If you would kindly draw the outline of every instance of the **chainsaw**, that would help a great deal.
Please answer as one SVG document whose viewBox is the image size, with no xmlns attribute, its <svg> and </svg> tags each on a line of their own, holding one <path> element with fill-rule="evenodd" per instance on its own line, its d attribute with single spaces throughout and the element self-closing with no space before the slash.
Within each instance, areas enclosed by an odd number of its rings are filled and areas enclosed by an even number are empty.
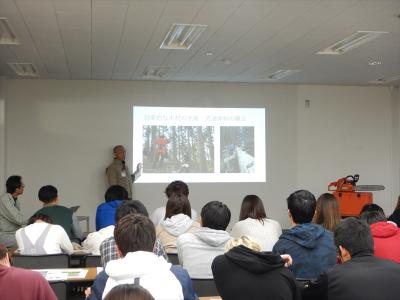
<svg viewBox="0 0 400 300">
<path fill-rule="evenodd" d="M 355 191 L 376 191 L 383 190 L 386 188 L 382 185 L 356 185 L 359 179 L 359 174 L 355 174 L 354 176 L 352 175 L 342 178 L 335 182 L 330 183 L 328 186 L 328 191 L 348 192 Z"/>
</svg>

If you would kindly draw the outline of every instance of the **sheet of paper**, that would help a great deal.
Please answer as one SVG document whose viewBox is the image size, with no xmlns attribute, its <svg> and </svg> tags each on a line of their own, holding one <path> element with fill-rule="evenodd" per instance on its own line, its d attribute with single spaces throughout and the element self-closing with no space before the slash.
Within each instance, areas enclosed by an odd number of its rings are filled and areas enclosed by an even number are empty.
<svg viewBox="0 0 400 300">
<path fill-rule="evenodd" d="M 36 269 L 38 270 L 33 270 L 38 272 L 43 276 L 49 281 L 67 280 L 76 279 L 83 279 L 85 278 L 88 271 L 87 269 Z"/>
</svg>

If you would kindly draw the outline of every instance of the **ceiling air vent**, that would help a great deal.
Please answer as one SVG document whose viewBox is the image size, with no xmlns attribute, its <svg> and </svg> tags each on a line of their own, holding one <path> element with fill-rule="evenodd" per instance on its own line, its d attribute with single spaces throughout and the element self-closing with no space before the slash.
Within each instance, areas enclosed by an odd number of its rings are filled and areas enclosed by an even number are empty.
<svg viewBox="0 0 400 300">
<path fill-rule="evenodd" d="M 263 78 L 263 79 L 272 80 L 279 80 L 283 78 L 297 73 L 301 71 L 302 70 L 296 69 L 294 70 L 279 70 L 275 72 L 270 74 Z"/>
<path fill-rule="evenodd" d="M 344 39 L 316 53 L 318 54 L 339 55 L 344 53 L 362 45 L 382 35 L 382 34 L 386 34 L 389 32 L 371 31 L 357 31 Z"/>
<path fill-rule="evenodd" d="M 7 18 L 0 18 L 0 44 L 19 44 L 19 42 L 9 23 Z"/>
<path fill-rule="evenodd" d="M 163 66 L 147 66 L 142 75 L 142 78 L 145 79 L 153 79 L 158 80 L 162 79 L 166 76 L 169 69 L 169 67 Z"/>
<path fill-rule="evenodd" d="M 182 24 L 174 23 L 169 30 L 160 46 L 160 49 L 170 49 L 189 50 L 193 44 L 197 39 L 204 31 L 207 27 L 207 25 L 193 24 Z"/>
<path fill-rule="evenodd" d="M 36 77 L 39 75 L 38 71 L 36 67 L 33 63 L 8 63 L 8 64 L 15 73 L 20 76 L 25 76 Z"/>
</svg>

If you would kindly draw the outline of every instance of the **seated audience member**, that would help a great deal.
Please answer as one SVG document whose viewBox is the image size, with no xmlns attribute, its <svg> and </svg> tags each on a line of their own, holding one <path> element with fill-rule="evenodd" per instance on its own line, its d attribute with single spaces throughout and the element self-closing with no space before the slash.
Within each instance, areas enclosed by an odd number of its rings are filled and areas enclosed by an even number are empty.
<svg viewBox="0 0 400 300">
<path fill-rule="evenodd" d="M 197 231 L 180 235 L 177 241 L 177 247 L 179 260 L 183 268 L 187 270 L 191 278 L 213 278 L 211 268 L 212 261 L 215 257 L 224 253 L 224 247 L 226 243 L 230 238 L 229 233 L 225 231 L 230 221 L 231 215 L 229 208 L 221 202 L 217 201 L 211 201 L 204 206 L 201 211 L 201 228 Z"/>
<path fill-rule="evenodd" d="M 165 191 L 165 193 L 168 199 L 174 194 L 177 195 L 183 195 L 187 197 L 188 197 L 189 193 L 189 189 L 186 183 L 185 183 L 181 181 L 172 181 L 167 187 Z M 154 210 L 150 217 L 150 218 L 155 225 L 156 226 L 162 222 L 164 220 L 166 212 L 166 207 L 164 206 L 158 208 Z M 197 221 L 197 212 L 193 209 L 191 209 L 191 217 L 193 221 Z"/>
<path fill-rule="evenodd" d="M 96 215 L 96 229 L 97 231 L 111 225 L 115 225 L 115 214 L 117 207 L 121 204 L 123 200 L 127 200 L 128 196 L 128 192 L 122 186 L 114 185 L 108 188 L 105 194 L 105 203 L 100 204 L 97 208 Z"/>
<path fill-rule="evenodd" d="M 49 216 L 53 220 L 53 224 L 59 225 L 64 228 L 70 239 L 72 241 L 79 243 L 83 237 L 82 232 L 79 226 L 79 223 L 76 217 L 70 209 L 64 206 L 58 205 L 59 201 L 57 189 L 54 186 L 48 185 L 40 188 L 38 195 L 39 200 L 43 203 L 43 207 L 35 213 L 38 214 L 43 214 Z"/>
<path fill-rule="evenodd" d="M 108 262 L 112 260 L 118 259 L 118 258 L 114 236 L 114 227 L 113 225 L 106 228 L 112 228 L 112 231 L 108 233 L 110 237 L 104 237 L 108 235 L 105 233 L 105 229 L 101 230 L 104 233 L 99 234 L 99 232 L 90 234 L 84 242 L 84 247 L 89 250 L 94 250 L 99 251 L 96 247 L 100 247 L 100 251 L 102 265 L 104 268 Z M 123 202 L 117 209 L 115 216 L 115 223 L 118 223 L 120 219 L 121 219 L 127 215 L 132 213 L 144 215 L 144 216 L 148 217 L 148 213 L 146 208 L 140 201 L 136 200 L 129 200 Z M 166 253 L 160 240 L 156 238 L 155 246 L 153 252 L 158 256 L 163 256 L 168 262 L 168 257 Z M 107 229 L 108 231 L 111 229 Z"/>
<path fill-rule="evenodd" d="M 293 265 L 289 268 L 294 274 L 296 278 L 317 278 L 320 274 L 334 266 L 336 262 L 336 249 L 334 245 L 333 236 L 332 232 L 325 229 L 320 225 L 311 223 L 316 207 L 316 201 L 314 195 L 308 191 L 300 190 L 291 194 L 287 199 L 289 217 L 293 225 L 293 227 L 281 235 L 278 241 L 273 248 L 273 252 L 277 254 L 288 254 L 292 256 L 293 260 Z"/>
<path fill-rule="evenodd" d="M 144 288 L 137 284 L 123 284 L 113 287 L 111 290 L 104 299 L 105 300 L 154 300 L 154 297 Z"/>
<path fill-rule="evenodd" d="M 242 202 L 239 220 L 233 227 L 231 232 L 231 236 L 237 238 L 243 236 L 247 236 L 251 238 L 261 245 L 263 251 L 272 251 L 274 244 L 278 241 L 279 237 L 282 233 L 281 225 L 276 221 L 267 218 L 262 201 L 257 195 L 247 195 Z"/>
<path fill-rule="evenodd" d="M 334 234 L 335 243 L 338 248 L 342 263 L 335 266 L 330 270 L 320 276 L 317 282 L 307 289 L 303 290 L 303 299 L 309 299 L 322 300 L 326 299 L 333 300 L 341 300 L 345 299 L 358 300 L 379 300 L 398 299 L 400 294 L 400 286 L 397 281 L 400 277 L 400 265 L 388 260 L 386 260 L 373 256 L 374 244 L 369 226 L 364 221 L 351 217 L 343 220 L 336 228 Z"/>
<path fill-rule="evenodd" d="M 400 263 L 400 230 L 397 225 L 391 222 L 387 222 L 383 210 L 376 204 L 374 205 L 380 208 L 376 210 L 366 210 L 360 214 L 360 219 L 366 221 L 370 226 L 370 227 L 374 242 L 374 254 L 375 256 L 395 261 L 396 263 Z"/>
<path fill-rule="evenodd" d="M 165 218 L 156 228 L 156 235 L 161 241 L 167 253 L 177 253 L 176 245 L 177 239 L 181 234 L 198 230 L 200 226 L 198 222 L 193 221 L 191 218 L 191 207 L 188 199 L 185 194 L 177 193 L 172 193 L 167 202 Z"/>
<path fill-rule="evenodd" d="M 108 262 L 105 270 L 98 274 L 92 287 L 90 295 L 88 299 L 100 299 L 105 298 L 111 289 L 119 284 L 136 283 L 147 289 L 155 299 L 196 299 L 191 280 L 187 272 L 179 266 L 172 266 L 163 257 L 159 257 L 152 252 L 156 238 L 154 225 L 149 218 L 138 214 L 129 214 L 121 219 L 116 225 L 114 233 L 119 259 Z"/>
<path fill-rule="evenodd" d="M 319 197 L 317 201 L 316 208 L 313 220 L 313 222 L 322 226 L 326 229 L 333 232 L 336 227 L 341 221 L 341 216 L 338 203 L 336 199 L 332 194 L 328 193 L 324 193 Z"/>
<path fill-rule="evenodd" d="M 285 261 L 288 261 L 288 266 L 291 261 L 290 257 L 285 255 L 283 256 L 275 255 L 270 252 L 261 252 L 261 246 L 254 241 L 247 237 L 243 237 L 229 241 L 225 247 L 226 253 L 215 258 L 212 264 L 212 270 L 216 287 L 223 300 L 249 299 L 256 300 L 266 299 L 287 300 L 300 299 L 300 295 L 293 275 L 285 266 Z"/>
<path fill-rule="evenodd" d="M 400 226 L 400 195 L 398 198 L 397 204 L 394 211 L 393 212 L 389 217 L 388 220 L 395 223 L 399 228 Z"/>
<path fill-rule="evenodd" d="M 17 245 L 15 237 L 15 233 L 17 229 L 21 228 L 22 225 L 26 224 L 26 220 L 23 215 L 21 211 L 20 203 L 18 197 L 23 194 L 25 186 L 22 181 L 22 177 L 15 175 L 8 178 L 6 182 L 6 193 L 0 197 L 0 243 L 4 244 L 8 247 L 16 247 Z"/>
<path fill-rule="evenodd" d="M 52 221 L 48 216 L 41 214 L 34 214 L 29 220 L 29 225 L 23 228 L 20 228 L 16 233 L 16 238 L 21 255 L 34 255 L 57 254 L 63 253 L 71 254 L 73 251 L 73 246 L 68 236 L 63 228 L 58 225 L 51 225 Z"/>
<path fill-rule="evenodd" d="M 24 300 L 22 299 L 31 300 L 57 300 L 57 298 L 46 279 L 39 273 L 34 271 L 11 267 L 9 254 L 5 245 L 0 245 L 0 296 L 1 300 Z"/>
</svg>

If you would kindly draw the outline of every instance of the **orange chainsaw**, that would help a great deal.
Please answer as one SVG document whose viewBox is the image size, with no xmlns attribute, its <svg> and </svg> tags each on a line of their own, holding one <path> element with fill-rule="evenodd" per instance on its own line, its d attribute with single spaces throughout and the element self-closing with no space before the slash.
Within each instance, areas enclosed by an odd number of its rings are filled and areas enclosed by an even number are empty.
<svg viewBox="0 0 400 300">
<path fill-rule="evenodd" d="M 359 175 L 355 174 L 354 176 L 352 175 L 347 176 L 329 184 L 328 187 L 328 191 L 332 191 L 339 204 L 340 210 L 342 216 L 358 216 L 362 208 L 365 204 L 369 204 L 373 202 L 373 194 L 369 191 L 377 191 L 386 189 L 383 185 L 356 185 L 359 179 Z"/>
</svg>

